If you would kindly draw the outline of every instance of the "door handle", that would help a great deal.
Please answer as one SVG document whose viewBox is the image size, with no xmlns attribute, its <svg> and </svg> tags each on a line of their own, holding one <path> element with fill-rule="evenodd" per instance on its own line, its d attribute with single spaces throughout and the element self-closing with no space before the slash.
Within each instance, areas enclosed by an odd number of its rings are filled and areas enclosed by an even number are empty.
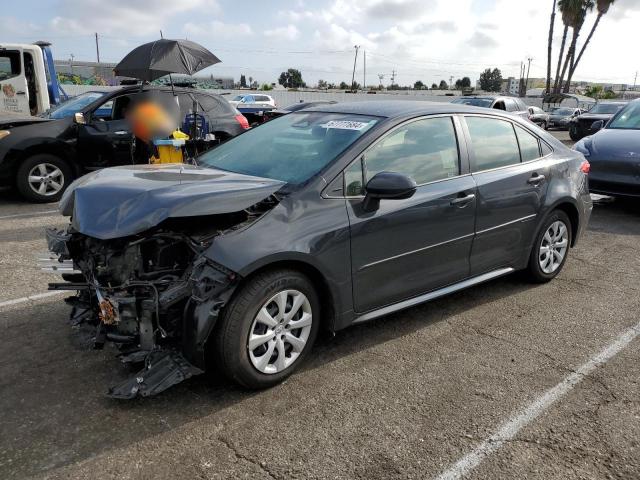
<svg viewBox="0 0 640 480">
<path fill-rule="evenodd" d="M 122 130 L 118 130 L 120 131 L 115 131 L 114 134 L 119 135 L 126 135 L 130 133 L 130 132 Z"/>
<path fill-rule="evenodd" d="M 16 94 L 19 95 L 24 95 L 27 93 L 24 91 L 17 91 Z"/>
<path fill-rule="evenodd" d="M 450 202 L 450 205 L 463 207 L 465 206 L 471 201 L 475 198 L 475 194 L 469 194 L 463 197 L 458 197 L 454 199 Z"/>
<path fill-rule="evenodd" d="M 534 174 L 534 176 L 533 176 L 527 180 L 527 183 L 531 184 L 536 185 L 540 183 L 545 180 L 546 177 L 543 175 L 538 175 Z"/>
</svg>

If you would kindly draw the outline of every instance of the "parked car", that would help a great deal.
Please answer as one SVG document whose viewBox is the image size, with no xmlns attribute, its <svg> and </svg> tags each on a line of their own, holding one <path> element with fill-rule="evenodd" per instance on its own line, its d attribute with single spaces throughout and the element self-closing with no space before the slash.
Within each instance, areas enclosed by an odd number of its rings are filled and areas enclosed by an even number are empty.
<svg viewBox="0 0 640 480">
<path fill-rule="evenodd" d="M 276 104 L 274 100 L 270 95 L 262 94 L 247 94 L 243 95 L 238 95 L 228 102 L 236 108 L 245 105 L 262 105 L 269 106 L 275 108 Z"/>
<path fill-rule="evenodd" d="M 592 128 L 598 132 L 577 142 L 574 148 L 585 156 L 591 164 L 591 172 L 589 176 L 590 191 L 596 193 L 620 197 L 640 197 L 640 100 L 634 100 L 617 113 L 606 125 L 604 120 L 597 120 Z"/>
<path fill-rule="evenodd" d="M 266 121 L 297 111 L 317 106 L 324 105 L 329 105 L 337 103 L 336 101 L 318 101 L 302 102 L 303 101 L 296 103 L 280 109 L 276 109 L 264 112 L 264 120 Z"/>
<path fill-rule="evenodd" d="M 525 119 L 529 119 L 529 111 L 527 106 L 522 99 L 516 97 L 502 96 L 491 96 L 467 96 L 452 101 L 451 103 L 502 110 Z"/>
<path fill-rule="evenodd" d="M 609 120 L 619 111 L 626 106 L 627 102 L 599 102 L 590 110 L 572 118 L 569 123 L 569 133 L 572 140 L 577 141 L 586 136 L 596 132 L 591 129 L 594 122 L 601 120 L 605 123 Z"/>
<path fill-rule="evenodd" d="M 584 112 L 581 108 L 565 107 L 553 107 L 549 112 L 549 117 L 548 128 L 558 129 L 563 130 L 567 130 L 569 126 L 571 120 Z"/>
<path fill-rule="evenodd" d="M 534 282 L 548 282 L 556 276 L 587 225 L 592 205 L 588 191 L 585 158 L 527 121 L 500 112 L 454 104 L 398 101 L 376 101 L 326 105 L 281 116 L 198 157 L 198 167 L 155 166 L 109 168 L 82 177 L 66 191 L 59 208 L 72 219 L 67 231 L 48 230 L 48 245 L 59 257 L 54 266 L 81 271 L 64 275 L 69 283 L 53 284 L 50 288 L 80 291 L 72 301 L 74 322 L 87 322 L 96 334 L 97 347 L 109 339 L 119 344 L 126 362 L 146 362 L 142 371 L 109 391 L 116 398 L 151 395 L 206 369 L 207 360 L 240 384 L 250 388 L 270 387 L 286 378 L 307 358 L 320 328 L 335 331 L 395 312 L 519 270 L 525 270 Z"/>
<path fill-rule="evenodd" d="M 549 114 L 540 108 L 533 106 L 528 106 L 529 114 L 529 120 L 534 123 L 541 127 L 542 129 L 547 130 L 549 122 Z"/>
<path fill-rule="evenodd" d="M 183 118 L 193 109 L 193 102 L 197 100 L 198 110 L 206 118 L 210 132 L 223 141 L 250 128 L 245 118 L 222 97 L 191 89 L 168 88 L 149 86 L 132 86 L 109 92 L 89 92 L 69 100 L 41 117 L 20 117 L 10 116 L 0 117 L 0 186 L 15 186 L 26 199 L 35 202 L 56 202 L 73 179 L 87 172 L 106 167 L 136 163 L 140 160 L 133 153 L 134 138 L 124 115 L 127 104 L 138 96 L 153 92 L 163 95 L 175 95 L 179 104 L 180 114 Z"/>
</svg>

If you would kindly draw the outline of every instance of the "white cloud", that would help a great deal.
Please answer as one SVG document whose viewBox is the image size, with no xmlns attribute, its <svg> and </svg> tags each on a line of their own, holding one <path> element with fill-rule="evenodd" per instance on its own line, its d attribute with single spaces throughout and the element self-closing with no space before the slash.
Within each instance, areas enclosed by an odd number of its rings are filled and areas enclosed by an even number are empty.
<svg viewBox="0 0 640 480">
<path fill-rule="evenodd" d="M 253 30 L 247 23 L 229 24 L 216 20 L 208 23 L 201 24 L 197 23 L 187 22 L 184 26 L 185 33 L 192 35 L 204 36 L 220 38 L 240 38 L 253 35 Z"/>
<path fill-rule="evenodd" d="M 300 32 L 296 26 L 292 24 L 290 24 L 284 27 L 280 27 L 264 31 L 264 35 L 275 39 L 284 40 L 294 40 L 298 38 L 300 34 Z"/>
</svg>

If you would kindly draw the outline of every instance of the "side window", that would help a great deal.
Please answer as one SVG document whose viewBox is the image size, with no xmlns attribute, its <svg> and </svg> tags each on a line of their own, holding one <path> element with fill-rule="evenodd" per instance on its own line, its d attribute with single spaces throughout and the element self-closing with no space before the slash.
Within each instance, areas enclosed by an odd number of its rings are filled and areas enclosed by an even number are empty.
<svg viewBox="0 0 640 480">
<path fill-rule="evenodd" d="M 4 50 L 0 52 L 0 81 L 9 79 L 13 77 L 18 76 L 21 72 L 21 68 L 20 55 L 19 51 L 15 50 Z M 8 89 L 10 87 L 5 87 Z"/>
<path fill-rule="evenodd" d="M 542 156 L 545 156 L 551 154 L 553 151 L 549 145 L 542 141 L 541 143 L 542 151 Z"/>
<path fill-rule="evenodd" d="M 362 161 L 358 160 L 345 170 L 344 173 L 345 196 L 358 196 L 364 194 L 363 176 Z"/>
<path fill-rule="evenodd" d="M 377 173 L 385 171 L 402 173 L 414 179 L 418 185 L 457 176 L 460 172 L 458 147 L 452 117 L 439 117 L 414 121 L 398 128 L 373 146 L 365 154 L 366 181 L 370 180 Z"/>
<path fill-rule="evenodd" d="M 196 99 L 197 98 L 201 108 L 208 113 L 214 113 L 219 110 L 221 110 L 221 106 L 218 101 L 214 98 L 206 95 L 201 95 L 200 94 L 196 95 Z"/>
<path fill-rule="evenodd" d="M 475 160 L 474 172 L 481 171 L 520 163 L 520 155 L 518 145 L 513 127 L 511 123 L 507 121 L 492 118 L 482 117 L 466 117 L 466 121 L 471 139 Z"/>
<path fill-rule="evenodd" d="M 540 153 L 538 139 L 524 129 L 516 125 L 515 128 L 520 148 L 521 157 L 521 161 L 525 162 L 527 161 L 536 159 L 540 157 Z"/>
<path fill-rule="evenodd" d="M 512 112 L 518 110 L 518 107 L 516 101 L 513 99 L 505 99 L 504 101 L 506 109 L 506 111 Z"/>
<path fill-rule="evenodd" d="M 502 101 L 498 101 L 494 104 L 493 108 L 496 109 L 502 110 L 506 110 L 505 105 L 506 104 Z"/>
<path fill-rule="evenodd" d="M 114 102 L 113 100 L 109 100 L 104 103 L 94 110 L 92 116 L 99 119 L 107 120 L 111 120 L 112 116 L 113 106 Z"/>
</svg>

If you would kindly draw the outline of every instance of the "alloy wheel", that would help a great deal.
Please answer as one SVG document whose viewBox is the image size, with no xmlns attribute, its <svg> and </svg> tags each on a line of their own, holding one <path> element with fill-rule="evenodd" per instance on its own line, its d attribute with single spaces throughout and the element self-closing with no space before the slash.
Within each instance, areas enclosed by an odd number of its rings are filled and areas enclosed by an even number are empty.
<svg viewBox="0 0 640 480">
<path fill-rule="evenodd" d="M 44 196 L 53 196 L 59 193 L 64 186 L 65 179 L 62 170 L 58 167 L 50 163 L 41 163 L 36 165 L 29 171 L 28 178 L 28 184 L 33 191 L 39 195 Z"/>
<path fill-rule="evenodd" d="M 281 372 L 291 366 L 298 358 L 304 349 L 310 334 L 313 320 L 311 305 L 306 295 L 297 290 L 285 290 L 277 293 L 264 303 L 256 315 L 250 328 L 247 343 L 247 347 L 251 363 L 259 372 L 267 374 L 273 374 Z"/>
<path fill-rule="evenodd" d="M 547 229 L 542 239 L 539 249 L 538 259 L 541 270 L 546 274 L 551 274 L 557 270 L 562 264 L 568 248 L 569 235 L 567 225 L 563 222 L 559 220 L 552 223 Z"/>
</svg>

